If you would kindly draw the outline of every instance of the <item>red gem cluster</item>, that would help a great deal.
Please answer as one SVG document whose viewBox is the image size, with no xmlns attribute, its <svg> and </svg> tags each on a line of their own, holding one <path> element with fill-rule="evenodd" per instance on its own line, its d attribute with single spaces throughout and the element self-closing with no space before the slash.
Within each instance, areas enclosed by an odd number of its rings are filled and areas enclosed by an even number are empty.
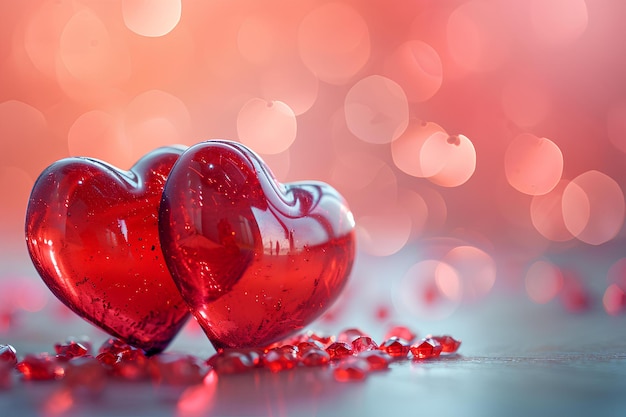
<svg viewBox="0 0 626 417">
<path fill-rule="evenodd" d="M 36 381 L 51 380 L 61 380 L 67 387 L 95 392 L 100 391 L 109 379 L 132 381 L 150 381 L 159 385 L 189 385 L 200 384 L 210 371 L 218 375 L 243 373 L 263 369 L 272 372 L 288 371 L 295 368 L 326 367 L 331 371 L 335 380 L 342 382 L 363 380 L 372 372 L 386 370 L 392 362 L 407 360 L 419 361 L 436 358 L 441 355 L 456 353 L 461 343 L 450 336 L 429 336 L 419 339 L 407 327 L 394 327 L 385 336 L 383 341 L 379 344 L 366 334 L 357 329 L 347 329 L 336 336 L 322 336 L 312 331 L 264 348 L 223 349 L 206 360 L 190 355 L 174 353 L 165 353 L 149 356 L 142 350 L 131 346 L 115 338 L 107 339 L 95 353 L 87 339 L 71 339 L 54 345 L 54 353 L 27 354 L 19 360 L 14 348 L 9 345 L 0 345 L 0 388 L 7 389 L 11 387 L 14 369 L 26 380 Z"/>
</svg>

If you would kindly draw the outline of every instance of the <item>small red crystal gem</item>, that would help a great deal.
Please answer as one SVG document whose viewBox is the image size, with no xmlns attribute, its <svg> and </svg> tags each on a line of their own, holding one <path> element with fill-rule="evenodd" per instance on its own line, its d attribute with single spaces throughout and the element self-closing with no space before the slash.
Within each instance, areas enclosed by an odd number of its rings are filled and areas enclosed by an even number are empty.
<svg viewBox="0 0 626 417">
<path fill-rule="evenodd" d="M 438 341 L 442 348 L 442 353 L 456 353 L 459 348 L 461 344 L 461 340 L 456 340 L 447 334 L 442 336 L 431 336 L 432 340 Z"/>
<path fill-rule="evenodd" d="M 339 295 L 345 285 L 354 260 L 356 239 L 352 215 L 345 201 L 335 189 L 321 182 L 280 184 L 257 154 L 240 143 L 222 140 L 213 140 L 197 144 L 186 150 L 173 166 L 163 190 L 159 214 L 159 236 L 166 262 L 184 299 L 216 349 L 247 347 L 264 347 L 293 333 L 321 315 Z"/>
<path fill-rule="evenodd" d="M 368 336 L 360 336 L 353 340 L 352 345 L 353 354 L 357 354 L 361 352 L 367 351 L 374 350 L 378 349 L 378 345 Z"/>
<path fill-rule="evenodd" d="M 16 369 L 21 373 L 24 379 L 29 380 L 50 380 L 63 378 L 64 372 L 64 367 L 53 357 L 47 354 L 36 355 L 28 354 L 23 359 L 23 360 L 16 365 Z"/>
<path fill-rule="evenodd" d="M 334 336 L 330 335 L 328 336 L 320 335 L 314 332 L 307 332 L 306 334 L 310 340 L 318 342 L 322 344 L 324 348 L 326 348 L 332 343 L 336 341 Z"/>
<path fill-rule="evenodd" d="M 13 366 L 6 363 L 0 361 L 0 390 L 7 389 L 11 388 L 13 380 L 12 376 L 13 372 Z"/>
<path fill-rule="evenodd" d="M 374 350 L 370 351 L 361 352 L 357 357 L 364 360 L 367 364 L 370 371 L 378 371 L 385 370 L 389 368 L 389 364 L 392 359 L 390 355 L 380 350 Z"/>
<path fill-rule="evenodd" d="M 442 346 L 435 340 L 431 338 L 424 338 L 416 343 L 409 348 L 414 357 L 418 359 L 427 359 L 436 357 L 440 355 L 442 351 Z"/>
<path fill-rule="evenodd" d="M 57 359 L 64 360 L 69 360 L 73 358 L 80 357 L 87 355 L 90 351 L 90 347 L 88 343 L 73 340 L 69 340 L 62 344 L 58 343 L 54 345 L 54 351 L 55 349 Z"/>
<path fill-rule="evenodd" d="M 106 384 L 107 378 L 107 371 L 100 361 L 95 358 L 87 356 L 77 357 L 67 362 L 63 381 L 65 385 L 75 390 L 85 390 L 91 393 L 97 393 L 101 391 Z"/>
<path fill-rule="evenodd" d="M 340 359 L 349 356 L 353 355 L 352 346 L 345 342 L 334 342 L 326 348 L 326 351 L 329 355 L 331 360 L 336 359 Z"/>
<path fill-rule="evenodd" d="M 17 358 L 16 351 L 13 346 L 9 345 L 0 345 L 0 364 L 6 364 L 11 366 L 11 367 L 17 364 Z"/>
<path fill-rule="evenodd" d="M 99 354 L 110 354 L 116 357 L 120 356 L 131 350 L 137 350 L 133 347 L 119 339 L 115 338 L 109 338 L 101 345 L 98 351 Z"/>
<path fill-rule="evenodd" d="M 325 346 L 321 343 L 316 341 L 310 340 L 312 341 L 301 342 L 297 344 L 297 353 L 299 357 L 300 357 L 310 349 L 319 349 L 324 350 Z"/>
<path fill-rule="evenodd" d="M 217 353 L 207 360 L 207 364 L 211 367 L 219 374 L 229 374 L 245 372 L 261 365 L 261 354 L 256 349 L 225 349 Z"/>
<path fill-rule="evenodd" d="M 401 326 L 397 325 L 399 326 L 394 326 L 389 329 L 385 335 L 383 340 L 387 340 L 393 337 L 396 337 L 404 340 L 408 342 L 408 343 L 412 343 L 417 336 L 412 330 L 405 326 Z"/>
<path fill-rule="evenodd" d="M 149 363 L 150 373 L 153 381 L 158 384 L 180 386 L 198 384 L 202 382 L 205 372 L 204 368 L 196 357 L 190 355 L 171 353 L 163 353 L 165 354 L 156 355 L 150 358 Z"/>
<path fill-rule="evenodd" d="M 356 339 L 359 337 L 368 336 L 367 334 L 356 328 L 348 328 L 350 329 L 346 329 L 340 333 L 337 337 L 337 341 L 340 342 L 345 342 L 350 344 Z"/>
<path fill-rule="evenodd" d="M 285 345 L 285 346 L 274 348 L 265 353 L 263 357 L 263 366 L 273 372 L 277 372 L 294 368 L 298 364 L 297 352 L 297 348 L 290 345 Z"/>
<path fill-rule="evenodd" d="M 381 351 L 385 352 L 390 356 L 396 358 L 403 358 L 408 355 L 410 346 L 408 342 L 400 338 L 396 337 L 391 337 L 383 342 L 379 347 Z"/>
<path fill-rule="evenodd" d="M 308 348 L 300 357 L 301 363 L 305 366 L 312 367 L 317 366 L 321 366 L 326 364 L 330 362 L 330 357 L 329 353 L 322 349 L 316 348 Z"/>
<path fill-rule="evenodd" d="M 351 382 L 364 380 L 368 374 L 369 368 L 367 361 L 354 357 L 341 360 L 333 371 L 334 379 L 340 382 Z"/>
</svg>

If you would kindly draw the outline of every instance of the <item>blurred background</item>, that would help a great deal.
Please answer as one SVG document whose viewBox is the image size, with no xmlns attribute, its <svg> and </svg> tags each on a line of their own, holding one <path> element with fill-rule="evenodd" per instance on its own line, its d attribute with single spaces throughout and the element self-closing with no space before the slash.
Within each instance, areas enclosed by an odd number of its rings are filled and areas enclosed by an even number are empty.
<svg viewBox="0 0 626 417">
<path fill-rule="evenodd" d="M 309 179 L 327 181 L 346 197 L 357 219 L 358 255 L 350 283 L 338 303 L 315 325 L 324 328 L 352 326 L 373 327 L 399 321 L 432 329 L 437 321 L 459 330 L 469 317 L 480 317 L 488 304 L 490 317 L 513 302 L 537 318 L 547 314 L 599 314 L 612 321 L 626 308 L 626 263 L 623 190 L 626 183 L 626 88 L 625 3 L 613 0 L 374 0 L 362 1 L 142 0 L 100 1 L 90 0 L 4 1 L 0 18 L 0 331 L 4 343 L 51 338 L 45 332 L 60 331 L 37 324 L 52 319 L 66 324 L 56 340 L 91 329 L 62 306 L 45 287 L 31 265 L 24 242 L 23 223 L 30 190 L 39 173 L 55 160 L 70 156 L 96 157 L 126 170 L 145 153 L 161 145 L 195 143 L 216 137 L 240 141 L 261 154 L 281 182 Z M 200 335 L 192 322 L 185 335 Z"/>
</svg>

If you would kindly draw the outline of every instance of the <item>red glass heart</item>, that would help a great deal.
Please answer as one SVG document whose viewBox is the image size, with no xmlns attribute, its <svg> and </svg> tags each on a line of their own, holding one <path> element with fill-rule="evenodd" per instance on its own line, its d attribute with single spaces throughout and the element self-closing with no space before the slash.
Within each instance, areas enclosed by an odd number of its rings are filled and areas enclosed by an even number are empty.
<svg viewBox="0 0 626 417">
<path fill-rule="evenodd" d="M 158 236 L 158 208 L 167 176 L 183 149 L 174 147 L 159 148 L 143 157 L 128 171 L 122 171 L 100 161 L 86 158 L 68 158 L 54 163 L 41 174 L 34 185 L 26 215 L 26 237 L 29 253 L 36 269 L 51 291 L 64 303 L 77 314 L 111 334 L 149 353 L 159 353 L 169 344 L 188 318 L 188 309 L 177 289 L 164 261 Z"/>
<path fill-rule="evenodd" d="M 159 220 L 161 241 L 168 266 L 183 297 L 210 340 L 217 349 L 229 347 L 260 347 L 280 339 L 308 324 L 322 313 L 336 298 L 345 284 L 353 263 L 355 247 L 354 220 L 342 196 L 329 185 L 319 182 L 280 184 L 257 155 L 241 144 L 227 141 L 208 141 L 189 148 L 176 163 L 165 185 Z"/>
</svg>

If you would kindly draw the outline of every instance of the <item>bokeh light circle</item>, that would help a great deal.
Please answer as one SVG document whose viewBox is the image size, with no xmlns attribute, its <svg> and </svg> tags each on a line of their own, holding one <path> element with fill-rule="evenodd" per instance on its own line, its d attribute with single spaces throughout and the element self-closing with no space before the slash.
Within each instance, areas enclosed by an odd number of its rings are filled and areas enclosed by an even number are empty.
<svg viewBox="0 0 626 417">
<path fill-rule="evenodd" d="M 563 207 L 562 203 L 563 193 L 569 182 L 568 180 L 561 180 L 551 191 L 545 194 L 533 196 L 530 206 L 531 221 L 536 230 L 543 236 L 551 241 L 562 242 L 575 238 L 566 226 L 563 217 Z"/>
<path fill-rule="evenodd" d="M 100 159 L 116 166 L 127 169 L 134 163 L 131 157 L 131 147 L 125 139 L 120 121 L 110 114 L 100 110 L 93 110 L 83 114 L 76 119 L 68 131 L 68 148 L 71 156 L 82 156 Z"/>
<path fill-rule="evenodd" d="M 305 65 L 322 81 L 334 84 L 343 84 L 355 75 L 368 61 L 370 54 L 370 38 L 367 24 L 361 15 L 350 5 L 336 2 L 330 2 L 322 5 L 313 10 L 301 21 L 298 31 L 298 45 L 301 58 Z"/>
<path fill-rule="evenodd" d="M 319 88 L 319 81 L 298 59 L 292 62 L 288 62 L 265 71 L 261 76 L 260 83 L 261 90 L 264 97 L 286 103 L 293 111 L 295 115 L 300 115 L 308 111 L 314 104 L 317 99 Z"/>
<path fill-rule="evenodd" d="M 476 166 L 476 152 L 472 142 L 465 135 L 449 135 L 441 133 L 435 133 L 426 139 L 422 147 L 420 154 L 420 164 L 424 173 L 428 180 L 435 184 L 446 187 L 456 187 L 461 185 L 468 181 L 474 173 Z"/>
<path fill-rule="evenodd" d="M 356 230 L 360 248 L 366 253 L 376 256 L 387 256 L 392 255 L 402 249 L 407 242 L 411 232 L 411 218 L 404 207 L 397 206 L 393 206 L 371 215 L 358 216 L 356 220 L 357 226 Z"/>
<path fill-rule="evenodd" d="M 258 152 L 264 154 L 275 154 L 283 152 L 289 148 L 296 139 L 297 129 L 297 123 L 295 114 L 288 105 L 280 101 L 268 101 L 258 98 L 252 98 L 243 105 L 238 114 L 237 119 L 237 130 L 238 136 L 241 142 Z"/>
<path fill-rule="evenodd" d="M 139 35 L 147 37 L 158 37 L 166 35 L 174 29 L 178 24 L 181 18 L 182 10 L 182 0 L 122 0 L 122 16 L 125 24 L 130 30 Z"/>
<path fill-rule="evenodd" d="M 417 120 L 411 120 L 408 127 L 400 137 L 391 143 L 391 150 L 394 163 L 400 170 L 414 177 L 424 177 L 428 176 L 422 168 L 420 159 L 422 148 L 427 139 L 436 133 L 442 134 L 448 136 L 443 128 L 437 124 L 432 122 L 425 122 Z"/>
<path fill-rule="evenodd" d="M 434 259 L 426 259 L 412 265 L 398 282 L 394 286 L 392 290 L 394 305 L 400 313 L 422 319 L 440 320 L 449 316 L 458 308 L 461 300 L 448 298 L 440 289 L 438 282 L 453 281 L 459 281 L 459 274 L 450 264 Z"/>
<path fill-rule="evenodd" d="M 88 83 L 114 85 L 126 80 L 131 76 L 131 66 L 130 57 L 124 44 L 115 41 L 106 25 L 94 11 L 85 8 L 77 11 L 67 23 L 64 28 L 60 38 L 59 55 L 64 68 L 75 78 Z"/>
<path fill-rule="evenodd" d="M 546 194 L 554 188 L 561 178 L 563 170 L 563 156 L 559 147 L 553 142 L 546 138 L 539 138 L 531 134 L 523 133 L 514 138 L 507 148 L 504 160 L 506 177 L 510 185 L 522 193 L 533 195 L 539 195 Z"/>
<path fill-rule="evenodd" d="M 526 291 L 530 299 L 535 302 L 540 304 L 544 304 L 552 300 L 560 291 L 563 286 L 563 277 L 559 268 L 550 262 L 543 260 L 539 260 L 532 263 L 526 272 L 525 279 L 525 285 Z"/>
<path fill-rule="evenodd" d="M 615 237 L 622 227 L 624 220 L 625 208 L 624 195 L 618 183 L 606 174 L 595 170 L 591 170 L 584 173 L 575 178 L 568 184 L 563 193 L 563 217 L 566 226 L 571 233 L 583 242 L 594 245 L 599 245 L 608 241 Z"/>
<path fill-rule="evenodd" d="M 357 82 L 349 91 L 345 99 L 344 110 L 348 129 L 361 140 L 369 143 L 382 144 L 391 142 L 399 137 L 407 128 L 409 120 L 409 108 L 407 99 L 401 87 L 395 82 L 385 77 L 378 75 L 372 75 Z"/>
<path fill-rule="evenodd" d="M 406 94 L 409 101 L 414 102 L 422 102 L 427 100 L 434 96 L 440 88 L 443 80 L 442 62 L 437 51 L 428 44 L 419 40 L 410 40 L 398 46 L 392 54 L 388 56 L 385 62 L 385 75 L 400 84 Z"/>
<path fill-rule="evenodd" d="M 492 2 L 481 0 L 472 0 L 462 4 L 451 13 L 448 19 L 446 30 L 449 54 L 457 65 L 468 70 L 481 72 L 494 70 L 501 66 L 509 56 L 511 50 L 508 29 L 500 18 L 496 5 Z"/>
<path fill-rule="evenodd" d="M 190 144 L 191 117 L 185 103 L 177 97 L 167 92 L 160 90 L 148 90 L 134 97 L 126 108 L 124 120 L 124 135 L 131 149 L 131 158 L 136 161 L 142 156 L 157 147 L 175 144 Z"/>
<path fill-rule="evenodd" d="M 456 270 L 460 279 L 464 299 L 471 300 L 475 300 L 483 297 L 490 292 L 496 280 L 496 265 L 494 259 L 487 253 L 481 249 L 468 245 L 463 245 L 452 248 L 441 260 Z"/>
</svg>

